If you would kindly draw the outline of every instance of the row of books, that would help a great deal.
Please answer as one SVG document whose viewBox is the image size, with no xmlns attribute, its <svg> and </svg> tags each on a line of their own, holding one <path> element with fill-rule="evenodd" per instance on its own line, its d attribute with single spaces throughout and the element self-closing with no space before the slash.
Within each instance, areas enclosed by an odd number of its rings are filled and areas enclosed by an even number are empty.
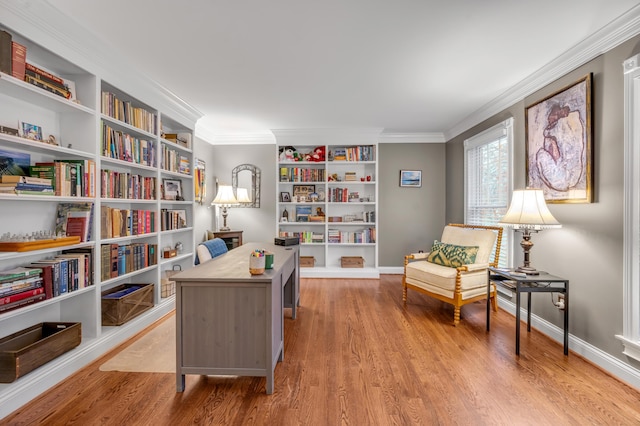
<svg viewBox="0 0 640 426">
<path fill-rule="evenodd" d="M 186 148 L 191 148 L 192 142 L 192 134 L 188 132 L 172 133 L 164 133 L 164 131 L 161 135 L 164 139 Z"/>
<path fill-rule="evenodd" d="M 91 248 L 66 249 L 60 254 L 51 258 L 42 259 L 25 266 L 18 267 L 0 272 L 0 313 L 4 312 L 85 288 L 94 284 L 93 276 L 93 252 Z"/>
<path fill-rule="evenodd" d="M 149 177 L 131 173 L 114 171 L 106 169 L 101 169 L 101 198 L 108 198 L 131 199 L 139 199 L 152 200 L 156 199 L 157 189 L 157 181 L 156 177 Z"/>
<path fill-rule="evenodd" d="M 187 175 L 191 173 L 191 166 L 189 158 L 183 155 L 176 150 L 172 149 L 166 145 L 162 145 L 161 168 L 168 171 L 181 173 Z"/>
<path fill-rule="evenodd" d="M 326 173 L 325 169 L 313 168 L 285 167 L 280 167 L 280 182 L 324 182 L 326 179 Z"/>
<path fill-rule="evenodd" d="M 294 237 L 298 238 L 300 243 L 324 243 L 324 235 L 325 234 L 311 231 L 300 231 L 296 232 L 290 231 L 280 231 L 279 234 L 280 237 Z"/>
<path fill-rule="evenodd" d="M 371 223 L 375 222 L 375 211 L 364 211 L 362 212 L 352 213 L 341 216 L 329 216 L 327 220 L 330 222 L 342 222 L 346 223 L 359 222 L 366 222 Z"/>
<path fill-rule="evenodd" d="M 356 147 L 335 148 L 329 156 L 329 161 L 375 161 L 375 146 L 354 146 Z"/>
<path fill-rule="evenodd" d="M 366 228 L 366 229 L 355 231 L 347 231 L 336 229 L 328 229 L 327 237 L 329 243 L 375 243 L 376 239 L 376 232 L 375 228 Z"/>
<path fill-rule="evenodd" d="M 136 243 L 122 245 L 116 244 L 101 244 L 101 280 L 104 281 L 113 278 L 141 269 L 157 264 L 157 244 Z"/>
<path fill-rule="evenodd" d="M 36 177 L 50 179 L 56 196 L 79 197 L 95 197 L 96 193 L 96 165 L 95 161 L 88 159 L 83 160 L 69 159 L 61 159 L 50 162 L 36 162 L 35 165 L 29 167 L 29 172 L 32 177 Z"/>
<path fill-rule="evenodd" d="M 101 129 L 101 145 L 102 155 L 106 157 L 148 166 L 155 167 L 156 161 L 156 147 L 154 142 L 143 139 L 139 139 L 121 131 L 113 129 L 107 124 L 103 122 Z"/>
<path fill-rule="evenodd" d="M 113 93 L 103 91 L 101 98 L 101 112 L 108 116 L 138 128 L 150 133 L 156 134 L 157 124 L 157 116 L 153 113 L 143 108 L 133 106 L 130 101 L 124 101 L 120 99 Z"/>
<path fill-rule="evenodd" d="M 327 202 L 360 202 L 368 200 L 368 197 L 364 198 L 361 197 L 358 191 L 351 191 L 347 188 L 336 187 L 334 188 L 330 188 L 327 193 Z"/>
<path fill-rule="evenodd" d="M 75 83 L 68 80 L 66 80 L 30 63 L 26 62 L 25 65 L 25 72 L 24 81 L 49 92 L 67 99 L 75 99 L 74 89 L 75 91 Z"/>
<path fill-rule="evenodd" d="M 155 222 L 155 212 L 150 210 L 128 209 L 119 209 L 103 205 L 101 208 L 101 238 L 113 238 L 145 234 L 155 232 L 156 227 Z"/>
<path fill-rule="evenodd" d="M 186 210 L 182 209 L 167 209 L 163 208 L 161 211 L 161 230 L 165 231 L 166 230 L 182 229 L 187 227 Z"/>
<path fill-rule="evenodd" d="M 25 46 L 13 40 L 11 33 L 0 29 L 0 72 L 10 75 L 22 81 L 25 75 L 26 55 L 27 50 Z"/>
</svg>

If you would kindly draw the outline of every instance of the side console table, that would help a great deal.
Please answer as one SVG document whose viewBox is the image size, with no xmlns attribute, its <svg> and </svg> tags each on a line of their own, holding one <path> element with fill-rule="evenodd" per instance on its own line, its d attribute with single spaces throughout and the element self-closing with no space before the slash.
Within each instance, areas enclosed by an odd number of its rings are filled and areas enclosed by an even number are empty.
<svg viewBox="0 0 640 426">
<path fill-rule="evenodd" d="M 516 316 L 515 353 L 519 356 L 520 342 L 520 307 L 521 293 L 530 293 L 527 298 L 527 331 L 531 332 L 531 293 L 536 293 L 540 292 L 553 293 L 553 292 L 564 293 L 565 298 L 564 317 L 564 354 L 568 356 L 569 344 L 569 281 L 563 278 L 551 275 L 545 272 L 540 272 L 539 275 L 528 275 L 524 276 L 514 273 L 514 271 L 501 268 L 489 267 L 488 271 L 487 294 L 487 309 L 486 330 L 490 331 L 490 289 L 492 284 L 501 286 L 515 292 L 516 296 Z"/>
<path fill-rule="evenodd" d="M 212 234 L 214 238 L 220 238 L 225 241 L 228 249 L 231 250 L 240 246 L 243 244 L 242 237 L 243 231 L 236 231 L 232 230 L 230 231 L 216 231 Z"/>
</svg>

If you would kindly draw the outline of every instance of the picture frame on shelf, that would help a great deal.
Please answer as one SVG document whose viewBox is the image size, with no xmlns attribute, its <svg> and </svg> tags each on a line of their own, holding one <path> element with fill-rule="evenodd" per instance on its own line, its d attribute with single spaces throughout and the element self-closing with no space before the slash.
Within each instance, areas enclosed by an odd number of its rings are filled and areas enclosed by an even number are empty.
<svg viewBox="0 0 640 426">
<path fill-rule="evenodd" d="M 315 185 L 293 185 L 293 196 L 297 201 L 308 200 L 311 193 L 315 193 Z"/>
<path fill-rule="evenodd" d="M 525 112 L 526 182 L 527 187 L 542 189 L 547 203 L 593 203 L 592 182 L 593 178 L 592 155 L 592 74 L 590 73 L 577 81 L 526 107 Z"/>
<path fill-rule="evenodd" d="M 291 196 L 289 192 L 280 192 L 280 201 L 283 202 L 291 202 Z"/>
<path fill-rule="evenodd" d="M 162 189 L 162 199 L 167 200 L 176 201 L 180 201 L 184 200 L 182 193 L 182 181 L 178 179 L 163 178 Z"/>
<path fill-rule="evenodd" d="M 400 187 L 407 187 L 418 188 L 422 186 L 422 174 L 421 170 L 400 170 L 400 179 L 399 183 Z"/>
<path fill-rule="evenodd" d="M 20 136 L 27 139 L 39 141 L 42 141 L 43 139 L 42 127 L 37 125 L 21 121 L 19 130 L 21 131 Z"/>
</svg>

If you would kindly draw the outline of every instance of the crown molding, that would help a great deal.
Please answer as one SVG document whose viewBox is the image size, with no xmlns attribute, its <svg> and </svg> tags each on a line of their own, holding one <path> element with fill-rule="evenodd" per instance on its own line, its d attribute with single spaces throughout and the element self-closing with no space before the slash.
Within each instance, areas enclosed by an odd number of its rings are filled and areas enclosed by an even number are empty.
<svg viewBox="0 0 640 426">
<path fill-rule="evenodd" d="M 444 133 L 446 140 L 450 140 L 476 125 L 520 101 L 529 95 L 549 84 L 566 74 L 602 54 L 610 50 L 640 33 L 640 4 L 582 41 L 505 92 L 500 96 L 487 104 Z"/>
<path fill-rule="evenodd" d="M 123 58 L 115 49 L 103 42 L 78 23 L 68 23 L 72 19 L 56 8 L 53 0 L 0 0 L 0 6 L 3 12 L 2 24 L 26 38 L 50 51 L 114 86 L 119 88 L 184 125 L 193 128 L 202 113 L 165 87 L 141 74 L 132 67 L 113 66 L 123 62 Z"/>
<path fill-rule="evenodd" d="M 379 135 L 378 139 L 379 143 L 445 143 L 446 139 L 443 133 L 428 133 L 424 132 L 422 133 L 418 132 L 414 133 L 386 133 L 384 132 Z"/>
<path fill-rule="evenodd" d="M 243 133 L 223 134 L 217 133 L 211 128 L 201 122 L 197 122 L 195 130 L 195 136 L 211 145 L 234 145 L 267 144 L 273 145 L 276 142 L 273 133 Z"/>
<path fill-rule="evenodd" d="M 329 144 L 333 145 L 340 144 L 376 144 L 383 129 L 381 128 L 318 128 L 314 129 L 271 129 L 279 145 L 320 145 Z"/>
</svg>

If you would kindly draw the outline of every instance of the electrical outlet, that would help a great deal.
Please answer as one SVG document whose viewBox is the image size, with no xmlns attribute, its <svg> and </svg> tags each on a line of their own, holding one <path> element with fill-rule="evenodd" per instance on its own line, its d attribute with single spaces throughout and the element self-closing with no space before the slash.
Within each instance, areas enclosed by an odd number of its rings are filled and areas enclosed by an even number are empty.
<svg viewBox="0 0 640 426">
<path fill-rule="evenodd" d="M 561 310 L 564 310 L 565 308 L 565 295 L 563 294 L 558 294 L 558 299 L 555 305 Z"/>
</svg>

